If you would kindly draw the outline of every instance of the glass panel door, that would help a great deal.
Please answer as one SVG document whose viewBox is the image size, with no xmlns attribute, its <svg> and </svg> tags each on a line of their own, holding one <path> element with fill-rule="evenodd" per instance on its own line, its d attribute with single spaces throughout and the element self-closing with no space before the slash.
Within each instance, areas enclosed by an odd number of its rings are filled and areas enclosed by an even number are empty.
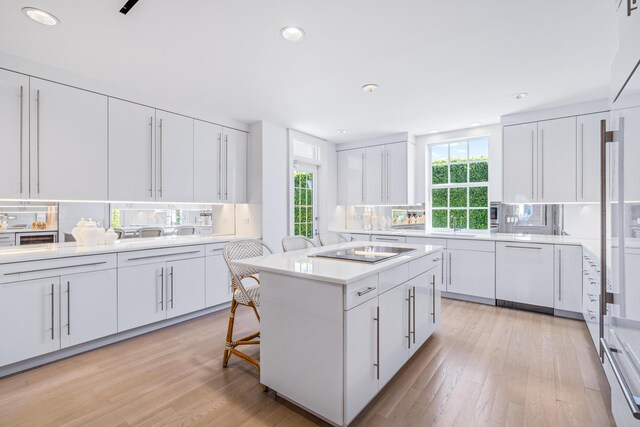
<svg viewBox="0 0 640 427">
<path fill-rule="evenodd" d="M 317 166 L 300 163 L 294 164 L 293 183 L 293 209 L 292 234 L 306 237 L 312 240 L 318 233 L 318 207 L 317 199 L 318 195 L 317 174 Z"/>
</svg>

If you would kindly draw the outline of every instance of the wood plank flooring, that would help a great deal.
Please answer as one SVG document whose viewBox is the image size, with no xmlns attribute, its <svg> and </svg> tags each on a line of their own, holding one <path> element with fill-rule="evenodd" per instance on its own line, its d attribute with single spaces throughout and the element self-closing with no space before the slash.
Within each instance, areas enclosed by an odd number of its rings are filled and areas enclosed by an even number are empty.
<svg viewBox="0 0 640 427">
<path fill-rule="evenodd" d="M 607 405 L 608 385 L 584 323 L 550 316 L 451 300 L 443 300 L 443 321 L 439 330 L 352 424 L 359 426 L 612 426 Z M 288 426 L 325 425 L 321 421 L 269 392 L 262 393 L 257 372 L 250 364 L 233 357 L 227 369 L 221 369 L 221 363 L 227 315 L 225 311 L 122 342 L 0 380 L 0 426 Z M 236 323 L 237 334 L 250 333 L 257 325 L 250 311 L 240 308 Z"/>
</svg>

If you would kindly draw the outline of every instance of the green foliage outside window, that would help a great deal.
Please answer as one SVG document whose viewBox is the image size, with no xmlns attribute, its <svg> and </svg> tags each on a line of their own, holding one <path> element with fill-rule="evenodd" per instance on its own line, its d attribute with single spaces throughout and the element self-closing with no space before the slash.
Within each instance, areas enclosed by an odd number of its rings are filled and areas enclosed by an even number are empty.
<svg viewBox="0 0 640 427">
<path fill-rule="evenodd" d="M 460 229 L 460 228 L 464 229 L 468 228 L 467 225 L 467 210 L 465 209 L 451 209 L 450 212 L 450 216 L 456 218 L 456 227 Z M 451 227 L 453 227 L 453 220 L 451 223 Z"/>
<path fill-rule="evenodd" d="M 448 210 L 444 209 L 434 209 L 432 212 L 432 228 L 448 228 Z"/>
<path fill-rule="evenodd" d="M 489 177 L 488 174 L 488 162 L 484 162 L 472 163 L 469 164 L 469 182 L 488 182 Z"/>
<path fill-rule="evenodd" d="M 467 166 L 466 162 L 461 164 L 451 164 L 450 167 L 451 179 L 451 183 L 466 183 L 468 179 L 467 176 Z"/>
<path fill-rule="evenodd" d="M 442 166 L 439 165 L 432 166 L 432 184 L 448 184 L 448 166 L 446 165 Z"/>
<path fill-rule="evenodd" d="M 469 187 L 469 207 L 484 207 L 488 206 L 488 187 Z"/>
<path fill-rule="evenodd" d="M 314 229 L 313 222 L 314 215 L 313 212 L 313 173 L 309 173 L 296 171 L 294 175 L 294 192 L 293 196 L 294 204 L 294 235 L 301 235 L 309 238 L 313 238 Z"/>
<path fill-rule="evenodd" d="M 111 212 L 111 228 L 121 228 L 120 211 L 119 209 L 112 209 Z"/>
<path fill-rule="evenodd" d="M 444 188 L 438 189 L 432 189 L 432 207 L 448 207 L 448 189 Z"/>
<path fill-rule="evenodd" d="M 482 230 L 486 230 L 488 227 L 488 211 L 485 209 L 469 209 L 469 229 Z"/>
<path fill-rule="evenodd" d="M 462 187 L 458 188 L 449 188 L 450 194 L 450 207 L 456 207 L 463 208 L 467 207 L 467 187 Z"/>
</svg>

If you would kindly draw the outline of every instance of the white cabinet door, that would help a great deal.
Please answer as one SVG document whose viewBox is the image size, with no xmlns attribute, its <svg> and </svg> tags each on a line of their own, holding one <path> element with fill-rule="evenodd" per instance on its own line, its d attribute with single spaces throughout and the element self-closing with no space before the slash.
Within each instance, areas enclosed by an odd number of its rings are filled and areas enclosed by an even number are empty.
<svg viewBox="0 0 640 427">
<path fill-rule="evenodd" d="M 539 190 L 538 201 L 547 203 L 576 202 L 576 117 L 563 118 L 538 122 L 538 170 Z"/>
<path fill-rule="evenodd" d="M 247 146 L 247 133 L 229 128 L 224 128 L 224 141 L 223 150 L 224 154 L 223 163 L 223 202 L 228 203 L 246 203 Z"/>
<path fill-rule="evenodd" d="M 480 297 L 492 299 L 496 299 L 495 281 L 496 273 L 495 266 L 496 254 L 492 252 L 485 252 L 451 249 L 447 249 L 447 292 Z"/>
<path fill-rule="evenodd" d="M 194 201 L 201 203 L 217 203 L 222 202 L 222 182 L 221 178 L 222 164 L 222 142 L 223 128 L 221 126 L 198 120 L 194 120 Z"/>
<path fill-rule="evenodd" d="M 193 156 L 193 133 L 194 119 L 164 111 L 156 110 L 157 132 L 156 136 L 158 154 L 157 177 L 157 200 L 169 202 L 193 202 L 194 179 L 193 170 L 194 161 Z"/>
<path fill-rule="evenodd" d="M 117 333 L 117 273 L 115 269 L 64 276 L 60 277 L 61 339 L 61 347 L 64 348 Z"/>
<path fill-rule="evenodd" d="M 364 192 L 365 180 L 364 175 L 365 153 L 365 149 L 355 149 L 351 150 L 341 151 L 337 153 L 338 163 L 338 186 L 337 190 L 338 194 L 338 205 L 361 205 L 365 203 L 365 196 Z"/>
<path fill-rule="evenodd" d="M 167 318 L 175 317 L 206 308 L 205 307 L 205 258 L 195 258 L 177 261 L 172 261 L 167 263 L 168 279 L 165 284 L 167 296 Z"/>
<path fill-rule="evenodd" d="M 165 282 L 169 279 L 165 262 L 151 264 L 118 268 L 118 328 L 119 332 L 163 320 L 167 318 L 166 306 L 167 298 L 165 294 Z"/>
<path fill-rule="evenodd" d="M 556 245 L 554 249 L 555 251 L 554 296 L 554 308 L 579 313 L 582 311 L 582 299 L 583 295 L 582 284 L 582 246 L 570 246 Z"/>
<path fill-rule="evenodd" d="M 496 299 L 552 308 L 554 301 L 554 252 L 553 245 L 497 242 L 496 247 Z"/>
<path fill-rule="evenodd" d="M 223 250 L 221 249 L 212 255 L 208 255 L 205 259 L 206 265 L 205 272 L 206 286 L 205 291 L 206 301 L 205 306 L 210 307 L 231 301 L 232 293 L 229 271 L 222 255 Z"/>
<path fill-rule="evenodd" d="M 577 200 L 580 202 L 600 202 L 600 121 L 609 118 L 609 113 L 598 113 L 577 117 Z"/>
<path fill-rule="evenodd" d="M 433 293 L 435 288 L 434 283 L 436 279 L 436 272 L 441 271 L 439 266 L 410 280 L 407 284 L 412 296 L 411 301 L 411 347 L 409 351 L 410 356 L 422 346 L 433 332 L 435 328 L 435 324 L 433 321 Z"/>
<path fill-rule="evenodd" d="M 369 205 L 381 204 L 384 203 L 383 196 L 384 174 L 383 174 L 385 158 L 385 151 L 384 146 L 373 146 L 365 148 L 365 203 Z"/>
<path fill-rule="evenodd" d="M 630 108 L 622 110 L 618 113 L 619 117 L 624 120 L 624 155 L 623 159 L 624 163 L 623 167 L 624 181 L 626 184 L 624 188 L 624 200 L 627 204 L 640 201 L 640 172 L 638 165 L 640 160 L 640 107 Z M 613 187 L 613 197 L 618 197 L 617 185 Z M 617 178 L 611 181 L 616 183 L 619 181 Z M 616 167 L 614 172 L 618 172 L 618 167 Z M 613 146 L 618 146 L 618 143 Z"/>
<path fill-rule="evenodd" d="M 3 70 L 0 70 L 0 141 L 2 141 L 2 153 L 0 157 L 0 198 L 12 199 L 29 198 L 29 131 L 28 127 L 29 99 L 29 80 L 28 76 Z"/>
<path fill-rule="evenodd" d="M 348 240 L 352 242 L 355 241 L 371 241 L 371 235 L 367 234 L 355 233 L 352 233 L 348 234 L 344 234 L 344 235 Z"/>
<path fill-rule="evenodd" d="M 518 203 L 535 202 L 537 198 L 537 183 L 536 179 L 537 171 L 537 123 L 532 123 L 517 125 L 503 127 L 503 203 Z"/>
<path fill-rule="evenodd" d="M 31 101 L 30 106 L 30 148 L 31 198 L 62 200 L 107 200 L 108 175 L 107 112 L 107 97 L 90 92 L 34 78 L 30 78 Z"/>
<path fill-rule="evenodd" d="M 345 331 L 345 393 L 344 398 L 345 424 L 350 423 L 355 417 L 371 400 L 378 393 L 377 362 L 378 336 L 377 331 L 377 310 L 378 298 L 374 298 L 344 313 Z"/>
<path fill-rule="evenodd" d="M 60 349 L 59 317 L 59 277 L 54 278 L 19 282 L 0 285 L 0 341 L 2 345 L 0 353 L 0 366 L 6 365 L 54 351 Z"/>
<path fill-rule="evenodd" d="M 378 296 L 379 304 L 379 311 L 380 333 L 379 337 L 380 355 L 380 389 L 384 386 L 406 362 L 411 344 L 409 341 L 410 313 L 409 311 L 410 307 L 409 289 L 406 284 L 402 284 Z"/>
<path fill-rule="evenodd" d="M 155 109 L 141 105 L 112 98 L 108 98 L 109 110 L 108 138 L 109 154 L 109 199 L 120 201 L 155 201 Z"/>
<path fill-rule="evenodd" d="M 407 151 L 408 147 L 408 143 L 397 143 L 385 145 L 385 153 L 384 188 L 383 202 L 386 204 L 398 205 L 413 204 L 414 194 L 409 195 L 409 185 L 408 178 L 410 175 L 408 169 L 409 165 Z"/>
</svg>

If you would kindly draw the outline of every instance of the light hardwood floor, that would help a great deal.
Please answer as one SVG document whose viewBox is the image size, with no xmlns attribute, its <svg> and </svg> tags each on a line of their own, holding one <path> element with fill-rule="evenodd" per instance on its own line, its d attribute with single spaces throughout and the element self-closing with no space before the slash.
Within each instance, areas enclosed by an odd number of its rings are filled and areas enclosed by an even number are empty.
<svg viewBox="0 0 640 427">
<path fill-rule="evenodd" d="M 352 424 L 358 426 L 504 426 L 611 426 L 605 403 L 608 386 L 584 323 L 545 315 L 443 299 L 443 321 L 439 330 Z M 0 426 L 152 426 L 156 425 L 197 426 L 289 426 L 324 425 L 321 421 L 277 397 L 273 392 L 263 393 L 259 384 L 257 371 L 248 363 L 233 356 L 227 369 L 220 367 L 228 313 L 221 312 L 135 338 L 0 380 Z M 239 310 L 236 326 L 237 334 L 249 333 L 256 325 L 250 310 Z"/>
</svg>

